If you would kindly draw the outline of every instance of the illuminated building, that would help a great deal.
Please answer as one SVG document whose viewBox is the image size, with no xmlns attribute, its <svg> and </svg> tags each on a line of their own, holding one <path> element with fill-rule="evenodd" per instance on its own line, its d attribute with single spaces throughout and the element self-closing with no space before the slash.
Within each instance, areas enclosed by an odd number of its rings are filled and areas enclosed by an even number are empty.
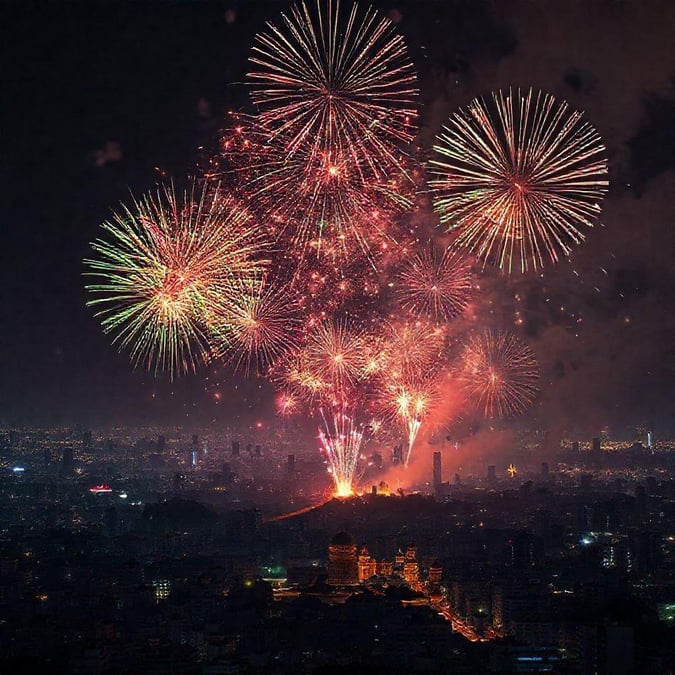
<svg viewBox="0 0 675 675">
<path fill-rule="evenodd" d="M 429 569 L 428 578 L 429 584 L 440 584 L 442 579 L 443 570 L 440 562 L 437 560 L 432 563 Z"/>
<path fill-rule="evenodd" d="M 403 575 L 407 583 L 413 583 L 419 581 L 419 564 L 417 560 L 417 551 L 416 546 L 412 545 L 407 549 L 403 566 Z"/>
<path fill-rule="evenodd" d="M 157 579 L 153 580 L 152 584 L 156 601 L 168 599 L 171 591 L 171 581 L 168 579 Z"/>
<path fill-rule="evenodd" d="M 377 574 L 377 563 L 375 559 L 371 557 L 367 548 L 364 544 L 359 552 L 358 561 L 358 581 L 366 581 Z"/>
<path fill-rule="evenodd" d="M 329 544 L 328 583 L 336 586 L 353 585 L 358 583 L 358 574 L 357 551 L 352 538 L 348 533 L 343 531 L 335 535 Z"/>
<path fill-rule="evenodd" d="M 383 577 L 389 577 L 393 576 L 394 564 L 390 561 L 382 560 L 376 562 L 376 572 L 378 576 Z"/>
</svg>

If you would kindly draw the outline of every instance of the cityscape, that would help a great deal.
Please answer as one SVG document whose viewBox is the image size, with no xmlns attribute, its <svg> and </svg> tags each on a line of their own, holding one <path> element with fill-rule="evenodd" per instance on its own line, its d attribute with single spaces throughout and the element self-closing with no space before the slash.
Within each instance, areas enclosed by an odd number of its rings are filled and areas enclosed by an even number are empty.
<svg viewBox="0 0 675 675">
<path fill-rule="evenodd" d="M 3 7 L 3 151 L 0 155 L 0 221 L 3 237 L 0 405 L 0 673 L 90 675 L 257 675 L 557 673 L 563 675 L 675 675 L 675 203 L 672 198 L 675 169 L 675 5 L 669 0 L 547 0 L 154 0 L 75 0 L 65 3 L 18 0 Z"/>
<path fill-rule="evenodd" d="M 448 445 L 433 452 L 433 466 L 423 482 L 405 490 L 381 481 L 347 499 L 333 498 L 326 466 L 311 449 L 270 433 L 203 435 L 153 429 L 112 429 L 109 436 L 82 429 L 2 429 L 2 495 L 3 535 L 0 588 L 3 612 L 3 663 L 12 672 L 201 672 L 205 673 L 298 672 L 452 672 L 667 673 L 673 668 L 672 636 L 675 626 L 674 442 L 654 441 L 650 432 L 632 444 L 594 438 L 589 443 L 565 442 L 548 462 L 535 462 L 536 453 L 513 448 L 513 462 L 472 466 L 448 476 L 445 467 L 455 448 Z M 399 460 L 395 449 L 371 459 L 382 468 Z"/>
</svg>

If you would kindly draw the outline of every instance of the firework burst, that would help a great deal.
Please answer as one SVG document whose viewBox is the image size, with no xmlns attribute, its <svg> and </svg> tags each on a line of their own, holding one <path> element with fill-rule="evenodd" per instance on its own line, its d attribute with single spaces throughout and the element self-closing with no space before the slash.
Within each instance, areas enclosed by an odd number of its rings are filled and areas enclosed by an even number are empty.
<svg viewBox="0 0 675 675">
<path fill-rule="evenodd" d="M 297 335 L 300 324 L 297 302 L 286 286 L 276 286 L 269 281 L 269 277 L 261 277 L 254 280 L 243 280 L 241 289 L 215 318 L 212 322 L 211 331 L 214 338 L 214 356 L 224 356 L 234 365 L 235 370 L 243 366 L 247 374 L 253 368 L 261 373 L 267 372 L 279 358 L 297 346 Z"/>
<path fill-rule="evenodd" d="M 168 371 L 171 377 L 193 370 L 210 356 L 209 324 L 220 308 L 234 306 L 242 283 L 251 282 L 265 270 L 266 263 L 262 258 L 262 239 L 259 229 L 246 210 L 217 187 L 206 187 L 178 196 L 172 185 L 133 203 L 133 209 L 125 208 L 102 226 L 106 236 L 91 244 L 96 257 L 85 260 L 86 276 L 94 281 L 85 287 L 92 297 L 87 304 L 96 308 L 105 333 L 114 333 L 114 342 L 130 353 L 133 362 L 155 372 Z"/>
<path fill-rule="evenodd" d="M 426 321 L 419 320 L 415 321 L 391 322 L 385 324 L 381 341 L 383 353 L 382 358 L 387 377 L 394 380 L 407 381 L 413 381 L 425 374 L 430 374 L 438 371 L 443 364 L 443 348 L 445 341 L 445 332 L 443 326 L 436 326 Z"/>
<path fill-rule="evenodd" d="M 286 147 L 290 154 L 309 145 L 318 159 L 331 149 L 335 154 L 325 158 L 328 166 L 340 171 L 340 160 L 348 161 L 357 167 L 369 168 L 375 176 L 388 175 L 391 164 L 397 157 L 391 150 L 400 142 L 409 142 L 412 137 L 411 124 L 415 121 L 416 77 L 402 38 L 395 33 L 392 22 L 370 9 L 360 13 L 357 4 L 343 14 L 339 0 L 329 0 L 322 9 L 322 3 L 294 5 L 288 14 L 282 14 L 280 26 L 268 22 L 267 30 L 257 36 L 250 60 L 254 68 L 249 74 L 253 99 L 260 109 L 260 120 L 275 133 L 287 137 Z"/>
<path fill-rule="evenodd" d="M 518 267 L 522 271 L 543 266 L 545 256 L 554 262 L 585 238 L 584 230 L 592 226 L 600 211 L 600 203 L 608 185 L 605 149 L 597 132 L 578 112 L 569 112 L 567 103 L 557 101 L 550 95 L 538 91 L 494 93 L 491 99 L 475 99 L 467 108 L 454 114 L 439 137 L 431 164 L 435 178 L 431 181 L 435 207 L 448 229 L 457 231 L 456 245 L 467 248 L 484 261 L 509 272 Z"/>
<path fill-rule="evenodd" d="M 343 14 L 339 1 L 330 0 L 325 4 L 299 3 L 276 25 L 269 22 L 267 30 L 256 37 L 249 76 L 253 98 L 260 110 L 255 123 L 268 140 L 259 165 L 248 167 L 253 178 L 248 187 L 258 202 L 266 203 L 280 215 L 287 231 L 292 232 L 292 246 L 304 256 L 312 246 L 320 254 L 324 234 L 354 240 L 366 254 L 370 251 L 369 233 L 383 234 L 381 214 L 395 214 L 411 205 L 415 187 L 411 161 L 399 146 L 412 140 L 416 98 L 415 75 L 402 39 L 394 32 L 392 22 L 370 9 L 360 13 L 356 5 Z"/>
<path fill-rule="evenodd" d="M 463 351 L 457 378 L 467 397 L 489 418 L 514 416 L 523 412 L 533 401 L 537 393 L 538 367 L 535 357 L 529 347 L 511 333 L 505 332 L 486 331 L 484 334 L 471 337 Z"/>
<path fill-rule="evenodd" d="M 366 340 L 365 333 L 354 324 L 346 320 L 323 321 L 312 328 L 307 336 L 303 352 L 308 369 L 321 381 L 329 382 L 334 397 L 340 400 L 348 389 L 352 388 L 363 378 L 367 361 L 365 348 Z"/>
<path fill-rule="evenodd" d="M 467 306 L 472 291 L 471 268 L 469 261 L 466 257 L 446 249 L 442 253 L 434 248 L 416 253 L 405 265 L 399 275 L 399 282 L 395 289 L 402 307 L 419 318 L 428 318 L 434 321 L 446 321 L 463 313 Z"/>
</svg>

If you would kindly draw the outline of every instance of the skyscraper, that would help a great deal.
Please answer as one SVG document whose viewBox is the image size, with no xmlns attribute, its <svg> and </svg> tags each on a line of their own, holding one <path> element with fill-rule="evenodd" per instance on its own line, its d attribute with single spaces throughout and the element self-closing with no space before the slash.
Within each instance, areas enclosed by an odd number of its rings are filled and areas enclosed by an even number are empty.
<svg viewBox="0 0 675 675">
<path fill-rule="evenodd" d="M 64 475 L 72 475 L 74 472 L 74 453 L 72 447 L 66 447 L 63 451 L 62 470 Z"/>
<path fill-rule="evenodd" d="M 435 491 L 438 491 L 442 484 L 442 465 L 441 452 L 436 450 L 433 454 L 433 487 Z"/>
<path fill-rule="evenodd" d="M 489 483 L 495 483 L 496 481 L 496 469 L 495 465 L 488 465 L 487 479 Z"/>
</svg>

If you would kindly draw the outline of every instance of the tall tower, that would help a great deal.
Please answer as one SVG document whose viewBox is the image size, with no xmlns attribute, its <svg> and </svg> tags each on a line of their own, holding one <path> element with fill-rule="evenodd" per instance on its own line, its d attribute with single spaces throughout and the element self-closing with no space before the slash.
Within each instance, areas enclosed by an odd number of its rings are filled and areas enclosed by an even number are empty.
<svg viewBox="0 0 675 675">
<path fill-rule="evenodd" d="M 329 545 L 328 578 L 328 583 L 335 586 L 356 585 L 358 581 L 357 549 L 351 536 L 347 532 L 343 531 L 335 535 L 332 539 Z"/>
<path fill-rule="evenodd" d="M 62 470 L 64 475 L 72 475 L 74 472 L 74 452 L 72 447 L 65 447 L 63 451 Z"/>
<path fill-rule="evenodd" d="M 436 450 L 433 454 L 433 485 L 434 491 L 438 492 L 442 484 L 442 465 L 441 452 Z"/>
<path fill-rule="evenodd" d="M 543 480 L 548 480 L 549 476 L 549 466 L 548 462 L 542 462 L 541 465 L 541 476 Z"/>
</svg>

